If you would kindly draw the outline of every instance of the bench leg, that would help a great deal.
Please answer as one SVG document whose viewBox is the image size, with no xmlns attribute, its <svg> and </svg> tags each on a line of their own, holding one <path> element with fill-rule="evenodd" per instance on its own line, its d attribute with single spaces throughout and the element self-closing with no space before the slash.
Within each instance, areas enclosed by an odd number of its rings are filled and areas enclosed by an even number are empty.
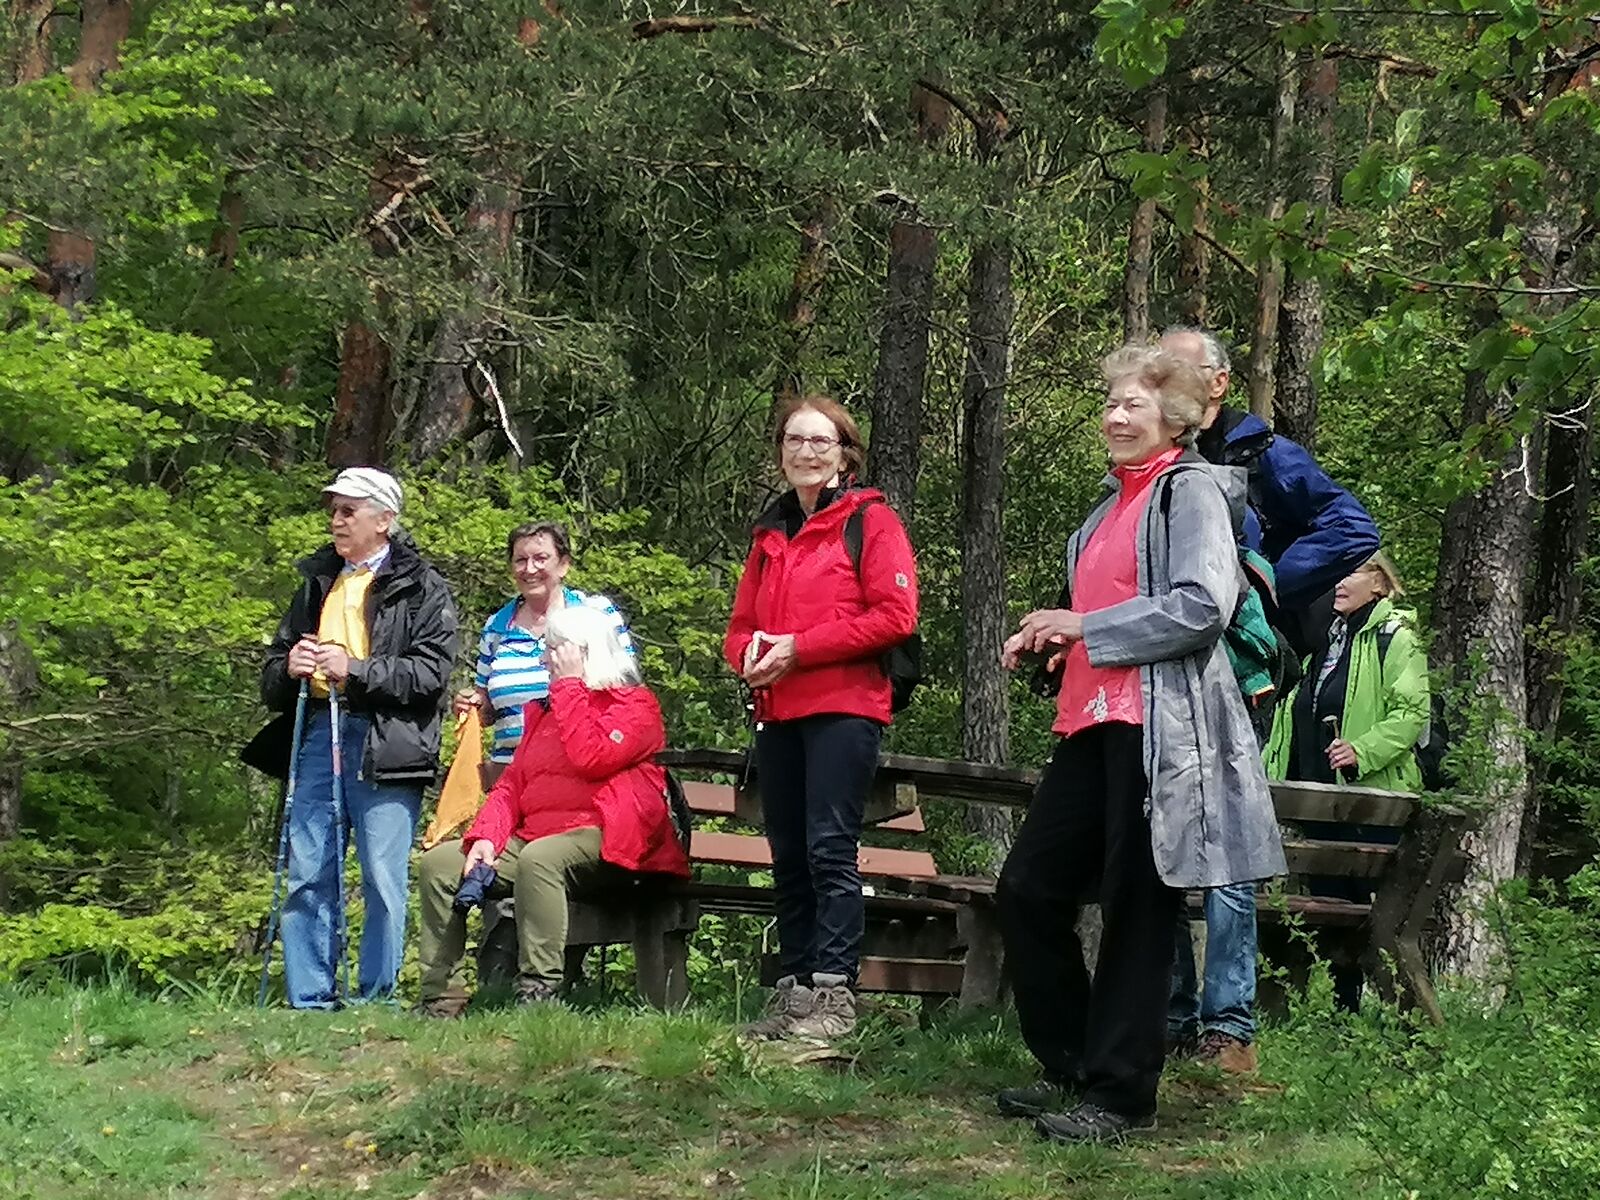
<svg viewBox="0 0 1600 1200">
<path fill-rule="evenodd" d="M 997 913 L 992 902 L 981 901 L 963 905 L 957 915 L 958 935 L 966 947 L 959 1006 L 963 1010 L 997 1006 L 1001 1000 L 1004 953 Z"/>
<path fill-rule="evenodd" d="M 1396 851 L 1395 860 L 1374 901 L 1370 917 L 1371 944 L 1363 966 L 1383 998 L 1422 1008 L 1435 1025 L 1444 1021 L 1421 947 L 1423 932 L 1459 854 L 1461 840 L 1471 823 L 1468 814 L 1419 811 Z"/>
<path fill-rule="evenodd" d="M 480 990 L 510 989 L 516 981 L 518 966 L 518 952 L 513 900 L 509 897 L 485 903 L 483 910 L 483 930 L 477 954 L 478 986 Z"/>
<path fill-rule="evenodd" d="M 634 945 L 638 988 L 646 1002 L 659 1009 L 677 1009 L 686 1002 L 688 995 L 687 967 L 688 959 L 688 930 L 668 927 L 679 923 L 671 920 L 677 913 L 658 911 L 641 917 Z"/>
</svg>

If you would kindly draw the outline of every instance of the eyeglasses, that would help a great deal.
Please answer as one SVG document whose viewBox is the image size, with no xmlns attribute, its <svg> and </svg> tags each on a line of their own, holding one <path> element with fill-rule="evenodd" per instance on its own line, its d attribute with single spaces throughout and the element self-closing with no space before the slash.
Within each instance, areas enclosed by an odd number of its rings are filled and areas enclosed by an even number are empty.
<svg viewBox="0 0 1600 1200">
<path fill-rule="evenodd" d="M 834 447 L 842 444 L 840 439 L 821 435 L 816 436 L 786 435 L 782 439 L 782 446 L 787 452 L 796 453 L 806 447 L 818 456 L 824 454 Z"/>
</svg>

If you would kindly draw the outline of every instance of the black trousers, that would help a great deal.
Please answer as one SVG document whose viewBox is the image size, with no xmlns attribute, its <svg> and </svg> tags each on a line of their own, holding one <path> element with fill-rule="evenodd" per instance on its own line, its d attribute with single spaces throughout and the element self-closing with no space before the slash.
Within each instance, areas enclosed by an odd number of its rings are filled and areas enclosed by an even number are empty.
<svg viewBox="0 0 1600 1200">
<path fill-rule="evenodd" d="M 765 830 L 772 853 L 777 922 L 782 973 L 802 978 L 818 972 L 844 976 L 852 985 L 856 981 L 865 922 L 865 908 L 858 859 L 865 802 L 876 773 L 882 726 L 863 717 L 824 714 L 788 721 L 765 723 L 755 740 Z"/>
<path fill-rule="evenodd" d="M 1024 1039 L 1049 1076 L 1083 1081 L 1086 1100 L 1135 1119 L 1153 1112 L 1165 1053 L 1166 1020 L 1181 892 L 1160 882 L 1152 853 L 1139 727 L 1110 722 L 1061 740 L 1042 778 L 998 883 L 997 900 L 1007 962 Z M 1091 980 L 1075 926 L 1081 905 L 1097 898 L 1102 908 L 1103 930 L 1097 967 Z"/>
</svg>

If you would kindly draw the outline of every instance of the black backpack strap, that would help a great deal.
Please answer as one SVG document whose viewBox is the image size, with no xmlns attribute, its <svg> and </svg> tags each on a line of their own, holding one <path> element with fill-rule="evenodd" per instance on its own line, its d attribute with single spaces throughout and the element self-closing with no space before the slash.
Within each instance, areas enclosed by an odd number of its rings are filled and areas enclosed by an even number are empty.
<svg viewBox="0 0 1600 1200">
<path fill-rule="evenodd" d="M 1398 628 L 1398 624 L 1386 620 L 1384 625 L 1378 630 L 1377 643 L 1380 668 L 1386 665 L 1387 654 L 1395 633 Z"/>
<path fill-rule="evenodd" d="M 842 534 L 847 552 L 858 580 L 861 578 L 864 543 L 864 514 L 867 509 L 883 502 L 874 499 L 866 501 L 856 508 L 846 520 Z"/>
</svg>

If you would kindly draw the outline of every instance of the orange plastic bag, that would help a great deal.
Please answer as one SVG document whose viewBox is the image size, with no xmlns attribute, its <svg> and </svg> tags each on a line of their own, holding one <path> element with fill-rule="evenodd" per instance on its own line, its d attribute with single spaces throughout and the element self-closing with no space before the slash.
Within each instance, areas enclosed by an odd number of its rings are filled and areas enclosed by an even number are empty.
<svg viewBox="0 0 1600 1200">
<path fill-rule="evenodd" d="M 476 708 L 472 708 L 457 720 L 457 749 L 439 796 L 435 814 L 422 839 L 422 849 L 430 849 L 473 819 L 481 806 L 483 798 L 480 769 L 483 760 L 481 719 Z"/>
</svg>

